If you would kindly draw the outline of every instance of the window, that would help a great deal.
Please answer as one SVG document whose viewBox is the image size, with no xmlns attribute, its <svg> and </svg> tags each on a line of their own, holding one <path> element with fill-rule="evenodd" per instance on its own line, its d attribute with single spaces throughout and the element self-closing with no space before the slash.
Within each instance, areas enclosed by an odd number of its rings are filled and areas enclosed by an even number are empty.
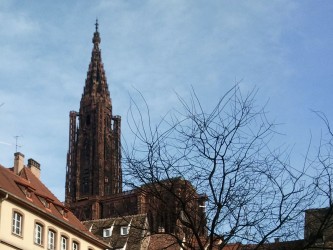
<svg viewBox="0 0 333 250">
<path fill-rule="evenodd" d="M 30 199 L 32 198 L 32 191 L 30 189 L 26 189 L 26 197 Z"/>
<path fill-rule="evenodd" d="M 79 246 L 78 242 L 74 241 L 73 240 L 72 246 L 72 250 L 79 250 Z"/>
<path fill-rule="evenodd" d="M 63 211 L 63 217 L 67 219 L 68 217 L 68 212 L 65 208 Z"/>
<path fill-rule="evenodd" d="M 23 218 L 21 214 L 17 212 L 14 212 L 13 214 L 12 229 L 12 233 L 13 233 L 20 236 L 22 235 L 22 226 Z"/>
<path fill-rule="evenodd" d="M 103 229 L 103 237 L 110 237 L 112 232 L 112 229 L 110 228 L 105 228 L 107 229 Z"/>
<path fill-rule="evenodd" d="M 129 230 L 128 226 L 122 226 L 121 229 L 121 233 L 120 231 L 121 235 L 127 235 L 128 234 L 128 230 Z"/>
<path fill-rule="evenodd" d="M 55 241 L 56 233 L 54 231 L 50 230 L 48 232 L 48 244 L 47 249 L 50 250 L 54 250 L 55 248 Z"/>
<path fill-rule="evenodd" d="M 83 177 L 83 188 L 82 192 L 85 194 L 87 194 L 89 192 L 89 188 L 88 184 L 89 180 L 88 182 L 88 177 Z"/>
<path fill-rule="evenodd" d="M 35 232 L 34 243 L 40 245 L 44 244 L 43 243 L 43 226 L 41 224 L 37 223 L 35 225 Z"/>
<path fill-rule="evenodd" d="M 86 118 L 86 125 L 89 126 L 90 124 L 90 115 L 87 115 Z"/>
<path fill-rule="evenodd" d="M 61 246 L 61 250 L 67 250 L 67 238 L 63 236 L 61 236 L 61 240 L 60 244 Z"/>
<path fill-rule="evenodd" d="M 40 196 L 37 196 L 41 202 L 46 208 L 50 208 L 50 200 Z"/>
<path fill-rule="evenodd" d="M 33 190 L 28 186 L 24 185 L 22 185 L 19 183 L 17 183 L 18 186 L 25 195 L 27 198 L 31 200 L 32 196 L 32 194 Z"/>
</svg>

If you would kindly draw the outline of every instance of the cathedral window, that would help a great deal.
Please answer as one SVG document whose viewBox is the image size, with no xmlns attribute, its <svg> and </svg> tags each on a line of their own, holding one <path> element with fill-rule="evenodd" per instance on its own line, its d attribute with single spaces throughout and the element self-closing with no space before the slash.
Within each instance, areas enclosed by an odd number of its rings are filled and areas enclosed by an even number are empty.
<svg viewBox="0 0 333 250">
<path fill-rule="evenodd" d="M 86 118 L 86 125 L 89 126 L 90 124 L 90 115 L 87 115 Z"/>
<path fill-rule="evenodd" d="M 105 192 L 108 196 L 110 193 L 110 187 L 111 186 L 107 185 L 105 187 Z"/>
<path fill-rule="evenodd" d="M 83 192 L 84 194 L 88 193 L 89 190 L 88 185 L 88 178 L 85 177 L 83 181 Z"/>
</svg>

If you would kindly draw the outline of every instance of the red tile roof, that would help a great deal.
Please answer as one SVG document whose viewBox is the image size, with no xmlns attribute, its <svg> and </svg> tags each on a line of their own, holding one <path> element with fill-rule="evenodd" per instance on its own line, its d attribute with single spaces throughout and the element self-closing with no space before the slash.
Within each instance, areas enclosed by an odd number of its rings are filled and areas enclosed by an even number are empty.
<svg viewBox="0 0 333 250">
<path fill-rule="evenodd" d="M 12 168 L 6 168 L 0 165 L 0 192 L 9 194 L 9 199 L 13 201 L 29 207 L 37 213 L 47 217 L 52 221 L 61 225 L 78 233 L 86 235 L 90 239 L 96 240 L 94 235 L 86 229 L 86 228 L 74 215 L 74 214 L 64 207 L 63 203 L 59 201 L 56 197 L 31 171 L 28 167 L 24 167 L 19 174 L 15 174 Z M 50 204 L 48 207 L 44 205 L 42 201 L 46 201 Z M 26 195 L 25 191 L 29 192 L 29 195 Z"/>
</svg>

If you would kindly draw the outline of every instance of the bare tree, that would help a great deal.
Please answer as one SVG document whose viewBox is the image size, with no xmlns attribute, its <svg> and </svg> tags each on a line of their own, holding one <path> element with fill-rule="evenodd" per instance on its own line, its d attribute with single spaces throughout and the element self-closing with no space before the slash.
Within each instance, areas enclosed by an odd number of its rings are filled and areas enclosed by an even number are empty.
<svg viewBox="0 0 333 250">
<path fill-rule="evenodd" d="M 333 249 L 333 174 L 333 132 L 328 119 L 324 113 L 315 111 L 317 115 L 323 122 L 325 126 L 325 130 L 322 133 L 319 142 L 318 150 L 314 160 L 308 160 L 313 172 L 313 180 L 315 195 L 315 203 L 317 208 L 306 211 L 305 222 L 306 227 L 305 234 L 305 249 Z"/>
<path fill-rule="evenodd" d="M 274 124 L 268 121 L 264 108 L 255 107 L 255 89 L 244 97 L 237 84 L 218 100 L 212 110 L 206 111 L 195 92 L 191 90 L 191 97 L 188 101 L 179 96 L 180 108 L 163 117 L 156 127 L 152 125 L 148 105 L 143 109 L 134 102 L 129 112 L 129 123 L 135 138 L 134 143 L 125 147 L 123 156 L 126 167 L 126 173 L 133 178 L 126 180 L 128 185 L 145 194 L 147 206 L 160 213 L 160 217 L 152 215 L 149 223 L 162 226 L 162 230 L 152 229 L 152 233 L 168 233 L 175 243 L 186 249 L 222 249 L 230 243 L 241 242 L 248 244 L 254 244 L 256 248 L 273 238 L 290 239 L 298 238 L 302 228 L 303 212 L 310 202 L 311 191 L 307 187 L 303 178 L 305 173 L 301 170 L 295 171 L 289 165 L 289 152 L 279 147 L 272 149 L 270 144 L 276 134 Z"/>
<path fill-rule="evenodd" d="M 315 182 L 317 189 L 317 195 L 321 198 L 319 205 L 324 206 L 333 206 L 333 199 L 332 194 L 333 196 L 333 133 L 329 121 L 325 115 L 321 112 L 315 112 L 318 116 L 324 123 L 326 130 L 321 136 L 316 159 L 317 159 L 315 167 L 316 173 Z"/>
</svg>

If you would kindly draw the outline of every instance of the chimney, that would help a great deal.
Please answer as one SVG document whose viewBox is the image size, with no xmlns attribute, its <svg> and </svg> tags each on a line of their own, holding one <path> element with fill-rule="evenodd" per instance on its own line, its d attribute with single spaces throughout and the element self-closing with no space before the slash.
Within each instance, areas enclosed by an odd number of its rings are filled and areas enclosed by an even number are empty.
<svg viewBox="0 0 333 250">
<path fill-rule="evenodd" d="M 24 155 L 22 153 L 18 152 L 14 153 L 14 172 L 15 174 L 19 174 L 20 172 L 24 167 Z"/>
<path fill-rule="evenodd" d="M 277 243 L 281 242 L 280 241 L 280 238 L 276 237 L 278 238 L 274 238 L 274 242 Z"/>
<path fill-rule="evenodd" d="M 29 158 L 31 159 L 28 159 L 28 167 L 35 176 L 39 179 L 40 179 L 40 163 L 39 163 L 33 159 Z"/>
</svg>

